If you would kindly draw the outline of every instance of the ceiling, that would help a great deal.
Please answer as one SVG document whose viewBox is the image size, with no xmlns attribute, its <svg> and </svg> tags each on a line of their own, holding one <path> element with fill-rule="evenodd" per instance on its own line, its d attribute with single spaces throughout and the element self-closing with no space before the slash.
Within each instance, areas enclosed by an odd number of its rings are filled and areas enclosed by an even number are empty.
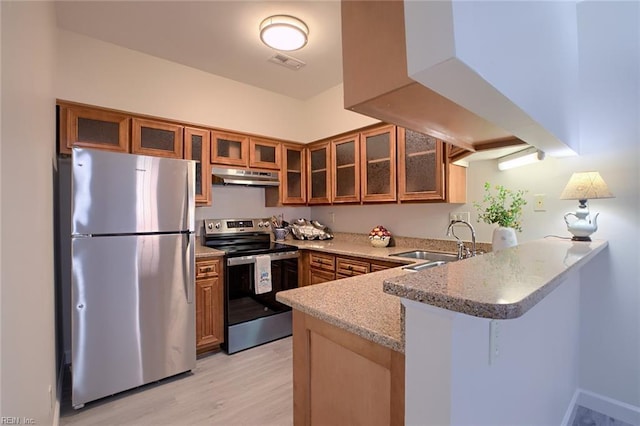
<svg viewBox="0 0 640 426">
<path fill-rule="evenodd" d="M 305 100 L 341 83 L 342 76 L 340 0 L 247 1 L 243 0 L 227 1 L 56 1 L 57 25 L 64 29 L 188 66 L 213 74 L 297 99 Z M 309 26 L 309 42 L 301 50 L 284 53 L 307 64 L 297 71 L 267 61 L 277 52 L 263 44 L 259 38 L 258 24 L 265 18 L 274 14 L 286 14 L 296 16 Z"/>
</svg>

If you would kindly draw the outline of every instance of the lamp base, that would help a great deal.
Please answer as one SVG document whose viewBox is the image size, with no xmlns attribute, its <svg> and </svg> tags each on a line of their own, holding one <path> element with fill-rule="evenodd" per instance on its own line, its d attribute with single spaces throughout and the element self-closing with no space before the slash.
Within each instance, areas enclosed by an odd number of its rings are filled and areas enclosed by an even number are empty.
<svg viewBox="0 0 640 426">
<path fill-rule="evenodd" d="M 575 236 L 570 240 L 575 241 L 581 241 L 588 242 L 592 241 L 590 237 L 589 236 L 583 237 L 585 236 Z"/>
</svg>

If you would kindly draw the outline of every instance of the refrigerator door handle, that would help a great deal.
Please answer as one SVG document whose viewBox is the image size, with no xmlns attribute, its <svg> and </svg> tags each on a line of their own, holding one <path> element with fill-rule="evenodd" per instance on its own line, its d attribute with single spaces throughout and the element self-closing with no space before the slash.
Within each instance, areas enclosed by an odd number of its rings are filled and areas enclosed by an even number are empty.
<svg viewBox="0 0 640 426">
<path fill-rule="evenodd" d="M 188 304 L 192 304 L 194 299 L 195 273 L 194 259 L 195 253 L 192 243 L 193 234 L 185 233 L 183 236 L 183 255 L 184 253 L 183 271 L 185 290 L 186 298 Z"/>
<path fill-rule="evenodd" d="M 186 228 L 190 231 L 195 231 L 195 187 L 195 166 L 192 161 L 186 169 L 187 173 L 186 178 L 186 183 L 187 201 L 184 207 L 184 219 L 186 222 Z"/>
</svg>

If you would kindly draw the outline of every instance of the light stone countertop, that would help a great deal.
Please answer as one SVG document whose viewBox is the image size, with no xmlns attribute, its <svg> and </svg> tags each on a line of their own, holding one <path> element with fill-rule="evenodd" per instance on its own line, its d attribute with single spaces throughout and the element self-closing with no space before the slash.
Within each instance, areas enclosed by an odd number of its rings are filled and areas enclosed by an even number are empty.
<svg viewBox="0 0 640 426">
<path fill-rule="evenodd" d="M 405 264 L 419 263 L 414 259 L 410 259 L 391 256 L 391 254 L 400 253 L 417 249 L 447 253 L 455 253 L 456 246 L 454 241 L 400 237 L 396 237 L 398 246 L 379 248 L 371 245 L 367 236 L 363 234 L 336 233 L 334 239 L 330 240 L 298 240 L 289 238 L 281 243 L 297 246 L 299 249 L 314 250 L 340 255 L 353 256 L 377 260 L 396 262 L 400 264 Z M 485 250 L 490 251 L 490 245 L 479 243 Z"/>
<path fill-rule="evenodd" d="M 400 277 L 384 280 L 384 292 L 453 311 L 484 318 L 499 319 L 514 319 L 523 315 L 563 282 L 565 276 L 571 269 L 579 267 L 608 246 L 607 241 L 577 242 L 555 238 L 549 238 L 522 243 L 517 246 L 497 252 L 493 252 Z"/>
<path fill-rule="evenodd" d="M 392 247 L 378 248 L 374 247 L 370 244 L 355 242 L 332 240 L 317 241 L 317 240 L 286 240 L 282 243 L 293 245 L 300 249 L 313 250 L 339 255 L 353 256 L 377 260 L 381 260 L 395 262 L 399 264 L 409 264 L 414 263 L 411 259 L 407 259 L 398 257 L 390 257 L 391 254 L 405 252 L 413 249 L 405 247 Z"/>
<path fill-rule="evenodd" d="M 209 257 L 216 256 L 220 257 L 225 255 L 225 252 L 220 250 L 215 249 L 202 245 L 201 240 L 200 242 L 200 237 L 196 237 L 198 238 L 195 249 L 195 255 L 196 259 L 204 257 Z"/>
<path fill-rule="evenodd" d="M 569 270 L 582 265 L 608 246 L 607 241 L 579 242 L 557 239 L 540 239 L 498 252 L 486 254 L 418 272 L 410 272 L 398 267 L 377 272 L 281 292 L 276 295 L 276 299 L 294 308 L 382 345 L 404 353 L 404 317 L 399 296 L 457 312 L 484 318 L 510 319 L 519 317 L 541 300 L 560 284 Z M 288 241 L 284 243 L 295 245 L 302 249 L 317 250 L 331 253 L 391 260 L 387 254 L 409 250 L 405 247 L 375 248 L 363 243 L 339 241 Z"/>
<path fill-rule="evenodd" d="M 399 267 L 376 272 L 280 292 L 275 295 L 277 300 L 296 309 L 367 339 L 399 352 L 404 352 L 404 337 L 401 302 L 399 297 L 382 292 L 382 283 L 384 279 L 400 276 L 409 273 Z"/>
</svg>

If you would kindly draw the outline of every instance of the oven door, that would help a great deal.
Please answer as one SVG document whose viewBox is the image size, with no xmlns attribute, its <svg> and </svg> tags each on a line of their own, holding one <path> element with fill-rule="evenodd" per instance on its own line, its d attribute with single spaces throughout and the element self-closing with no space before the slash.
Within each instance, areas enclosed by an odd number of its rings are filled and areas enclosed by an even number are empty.
<svg viewBox="0 0 640 426">
<path fill-rule="evenodd" d="M 256 294 L 255 289 L 255 274 L 256 256 L 228 257 L 226 261 L 225 280 L 225 337 L 227 352 L 232 353 L 286 336 L 291 335 L 291 308 L 279 302 L 274 298 L 277 292 L 298 287 L 298 251 L 280 253 L 270 253 L 272 290 L 266 293 Z"/>
</svg>

